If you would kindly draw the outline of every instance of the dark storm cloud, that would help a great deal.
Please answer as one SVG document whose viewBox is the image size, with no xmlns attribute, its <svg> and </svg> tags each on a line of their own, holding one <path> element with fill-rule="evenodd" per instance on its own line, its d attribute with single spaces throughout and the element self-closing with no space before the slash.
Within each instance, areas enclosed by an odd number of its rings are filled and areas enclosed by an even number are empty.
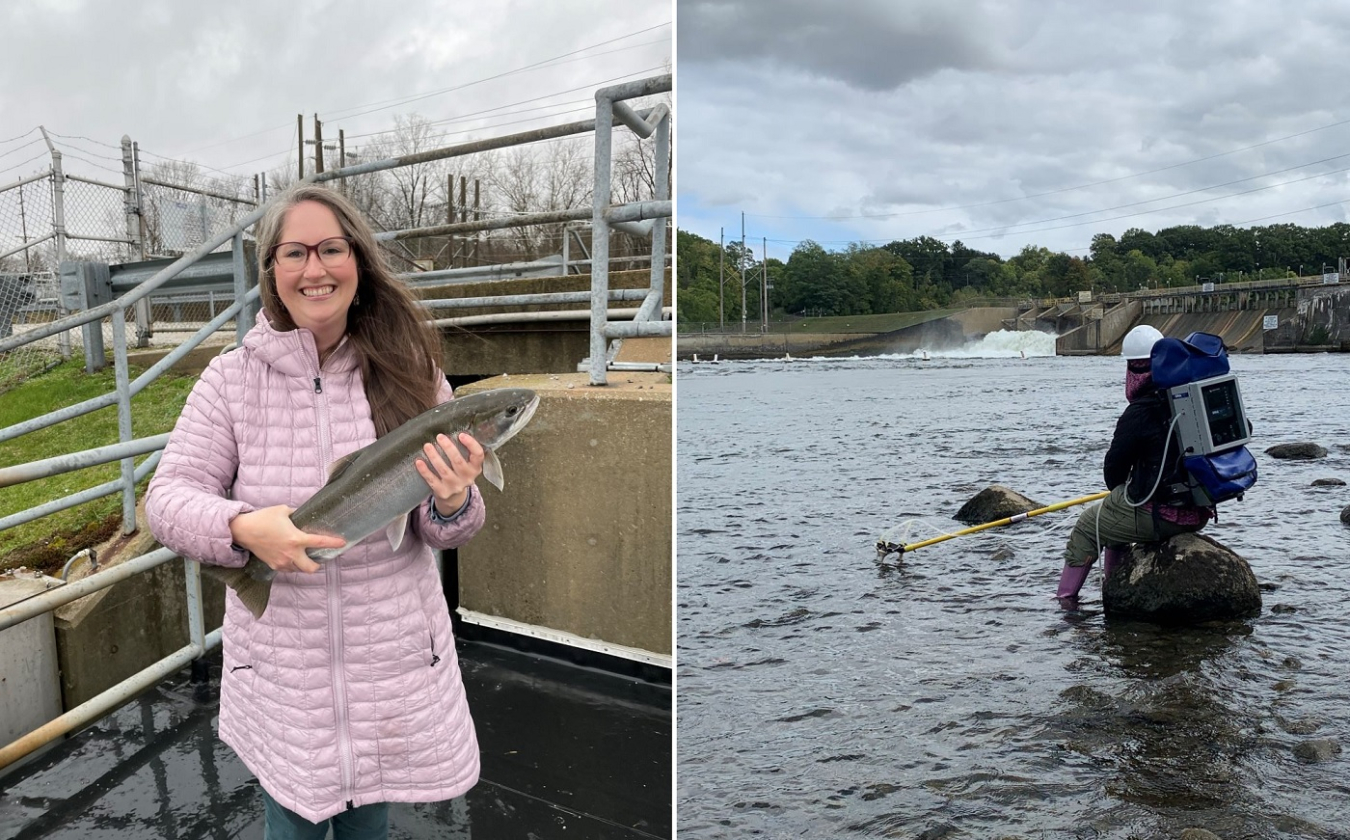
<svg viewBox="0 0 1350 840">
<path fill-rule="evenodd" d="M 721 0 L 679 0 L 678 10 L 681 32 L 680 62 L 735 63 L 758 60 L 776 68 L 784 68 L 835 80 L 866 90 L 887 90 L 945 68 L 991 68 L 995 63 L 968 16 L 947 5 L 862 0 L 849 3 L 824 3 L 811 0 L 747 0 L 738 3 Z"/>
</svg>

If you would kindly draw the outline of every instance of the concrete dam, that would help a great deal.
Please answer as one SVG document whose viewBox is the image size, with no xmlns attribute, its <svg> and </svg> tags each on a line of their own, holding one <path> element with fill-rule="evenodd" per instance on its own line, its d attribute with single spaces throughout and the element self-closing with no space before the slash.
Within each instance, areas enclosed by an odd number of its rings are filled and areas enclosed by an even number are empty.
<svg viewBox="0 0 1350 840">
<path fill-rule="evenodd" d="M 679 335 L 676 354 L 682 359 L 781 357 L 785 355 L 862 356 L 954 350 L 1001 330 L 1012 332 L 1034 330 L 1055 335 L 1056 355 L 1118 355 L 1122 338 L 1136 324 L 1150 324 L 1167 336 L 1182 337 L 1197 331 L 1218 335 L 1233 353 L 1350 352 L 1350 283 L 1323 283 L 1320 277 L 1297 280 L 1263 281 L 1134 293 L 1039 301 L 1029 300 L 1003 306 L 976 307 L 953 313 L 935 312 L 932 318 L 902 329 L 881 333 L 828 334 Z"/>
</svg>

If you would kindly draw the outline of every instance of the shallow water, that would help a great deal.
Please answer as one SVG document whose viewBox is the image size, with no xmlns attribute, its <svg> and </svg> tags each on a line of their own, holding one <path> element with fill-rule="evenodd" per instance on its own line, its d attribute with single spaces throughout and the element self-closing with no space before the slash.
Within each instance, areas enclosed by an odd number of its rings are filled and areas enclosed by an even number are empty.
<svg viewBox="0 0 1350 840">
<path fill-rule="evenodd" d="M 948 517 L 990 483 L 1005 484 L 1046 505 L 1101 490 L 1101 458 L 1125 399 L 1119 358 L 1063 358 L 1042 347 L 982 347 L 953 355 L 685 364 L 678 371 L 677 557 L 678 833 L 679 838 L 868 836 L 914 838 L 1064 837 L 1171 838 L 1187 827 L 1207 828 L 1222 838 L 1345 838 L 1350 828 L 1350 755 L 1306 762 L 1294 748 L 1317 738 L 1346 744 L 1350 728 L 1350 570 L 1345 569 L 1350 531 L 1337 517 L 1350 500 L 1348 487 L 1310 487 L 1316 477 L 1350 478 L 1349 355 L 1233 357 L 1254 431 L 1260 481 L 1245 500 L 1226 503 L 1206 532 L 1247 557 L 1264 589 L 1262 615 L 1250 621 L 1182 630 L 1108 621 L 1101 615 L 1099 571 L 1088 577 L 1081 613 L 1062 613 L 1053 598 L 1064 542 L 1081 507 L 941 543 L 878 564 L 874 543 L 883 536 L 905 544 L 963 526 Z M 1263 454 L 1268 445 L 1314 440 L 1331 452 L 1317 462 L 1274 461 Z"/>
</svg>

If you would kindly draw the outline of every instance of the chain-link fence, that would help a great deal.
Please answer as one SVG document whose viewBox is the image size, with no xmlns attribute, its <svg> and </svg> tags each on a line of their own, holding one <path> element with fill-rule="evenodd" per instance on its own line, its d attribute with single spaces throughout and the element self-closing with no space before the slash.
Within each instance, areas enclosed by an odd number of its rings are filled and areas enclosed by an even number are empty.
<svg viewBox="0 0 1350 840">
<path fill-rule="evenodd" d="M 28 324 L 55 317 L 59 306 L 53 271 L 58 263 L 52 209 L 51 177 L 49 173 L 20 181 L 0 191 L 0 339 L 8 337 Z M 20 381 L 41 372 L 62 358 L 58 347 L 34 343 L 0 355 L 0 393 Z"/>
<path fill-rule="evenodd" d="M 122 146 L 123 173 L 104 165 L 104 181 L 63 172 L 61 151 L 53 147 L 50 168 L 0 189 L 0 339 L 66 313 L 66 307 L 86 308 L 122 295 L 126 287 L 103 290 L 109 296 L 77 302 L 62 300 L 61 263 L 75 261 L 161 267 L 235 226 L 265 198 L 290 185 L 285 175 L 208 178 L 192 164 L 168 161 L 141 169 L 139 148 L 127 140 Z M 437 226 L 488 223 L 532 213 L 555 213 L 589 207 L 594 163 L 588 141 L 564 136 L 536 147 L 465 155 L 454 162 L 416 163 L 394 170 L 368 173 L 332 182 L 360 207 L 377 231 L 407 231 L 404 237 L 381 241 L 391 267 L 413 279 L 420 272 L 527 265 L 537 273 L 556 263 L 559 274 L 590 274 L 591 233 L 589 221 L 564 221 L 437 235 L 420 232 Z M 174 345 L 234 302 L 232 285 L 207 281 L 163 288 L 128 313 L 126 342 L 131 348 Z M 0 388 L 47 368 L 55 361 L 84 353 L 81 329 L 15 349 L 0 358 Z M 625 129 L 616 127 L 615 198 L 628 201 L 652 197 L 655 186 L 650 144 L 644 147 Z M 608 254 L 612 270 L 646 269 L 650 263 L 651 241 L 615 230 L 611 235 Z M 409 152 L 393 144 L 370 150 L 389 158 Z M 111 318 L 102 322 L 103 348 L 114 346 Z M 221 343 L 236 332 L 232 321 L 221 328 Z M 228 252 L 229 241 L 214 250 Z"/>
</svg>

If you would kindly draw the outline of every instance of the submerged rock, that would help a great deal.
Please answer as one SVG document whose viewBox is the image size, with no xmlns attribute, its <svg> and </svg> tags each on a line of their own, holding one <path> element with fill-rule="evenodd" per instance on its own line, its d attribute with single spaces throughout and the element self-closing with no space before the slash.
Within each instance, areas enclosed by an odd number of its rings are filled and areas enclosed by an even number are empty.
<svg viewBox="0 0 1350 840">
<path fill-rule="evenodd" d="M 1281 459 L 1308 460 L 1326 458 L 1328 453 L 1326 449 L 1313 442 L 1298 442 L 1276 445 L 1266 449 L 1264 453 L 1273 458 Z"/>
<path fill-rule="evenodd" d="M 1199 534 L 1183 534 L 1161 543 L 1138 544 L 1122 558 L 1120 565 L 1104 583 L 1102 594 L 1103 609 L 1108 617 L 1136 618 L 1166 624 L 1183 624 L 1252 617 L 1260 613 L 1261 601 L 1259 586 L 1252 570 L 1244 559 L 1216 541 Z"/>
<path fill-rule="evenodd" d="M 1350 525 L 1350 506 L 1348 506 L 1342 510 L 1340 514 L 1340 518 L 1341 522 Z"/>
<path fill-rule="evenodd" d="M 983 524 L 1034 510 L 1044 506 L 1006 487 L 999 485 L 992 485 L 979 493 L 959 509 L 954 518 L 959 521 L 971 525 Z"/>
<path fill-rule="evenodd" d="M 1305 762 L 1316 763 L 1328 761 L 1340 755 L 1343 750 L 1337 741 L 1330 739 L 1315 739 L 1302 742 L 1294 746 L 1293 751 L 1294 755 Z"/>
<path fill-rule="evenodd" d="M 1312 486 L 1345 486 L 1346 482 L 1343 480 L 1338 478 L 1324 478 L 1320 479 L 1317 479 L 1312 482 Z"/>
</svg>

